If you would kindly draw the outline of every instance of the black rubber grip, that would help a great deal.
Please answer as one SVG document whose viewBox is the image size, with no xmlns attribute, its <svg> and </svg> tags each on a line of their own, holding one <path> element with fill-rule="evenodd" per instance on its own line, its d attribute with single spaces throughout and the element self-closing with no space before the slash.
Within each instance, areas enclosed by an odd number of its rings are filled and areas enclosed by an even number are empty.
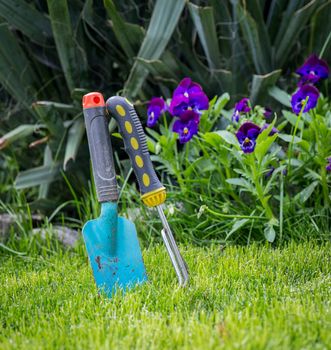
<svg viewBox="0 0 331 350">
<path fill-rule="evenodd" d="M 118 192 L 114 164 L 113 155 L 107 120 L 105 114 L 105 106 L 101 107 L 92 107 L 83 109 L 86 129 L 89 147 L 95 185 L 99 202 L 109 202 L 107 201 L 115 202 L 118 198 Z"/>
<path fill-rule="evenodd" d="M 138 181 L 140 188 L 141 195 L 157 190 L 165 188 L 159 180 L 156 174 L 152 163 L 150 157 L 147 146 L 146 137 L 142 125 L 132 104 L 125 98 L 118 96 L 113 96 L 107 100 L 106 107 L 109 113 L 116 119 L 122 136 L 124 141 L 125 149 L 130 158 L 132 166 Z"/>
</svg>

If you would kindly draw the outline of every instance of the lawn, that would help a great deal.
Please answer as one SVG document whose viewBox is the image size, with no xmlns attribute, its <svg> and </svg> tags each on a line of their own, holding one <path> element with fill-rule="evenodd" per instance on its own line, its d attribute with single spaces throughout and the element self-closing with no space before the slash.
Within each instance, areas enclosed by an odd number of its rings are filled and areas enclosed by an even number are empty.
<svg viewBox="0 0 331 350">
<path fill-rule="evenodd" d="M 331 243 L 293 243 L 281 248 L 260 245 L 199 248 L 192 246 L 181 247 L 190 269 L 191 277 L 190 285 L 184 289 L 177 287 L 175 276 L 163 246 L 155 245 L 143 252 L 150 282 L 123 295 L 119 293 L 111 300 L 97 295 L 90 269 L 82 248 L 69 252 L 61 250 L 43 255 L 33 255 L 24 258 L 10 255 L 1 256 L 0 289 L 0 349 L 7 349 L 224 349 L 327 349 L 331 343 Z"/>
</svg>

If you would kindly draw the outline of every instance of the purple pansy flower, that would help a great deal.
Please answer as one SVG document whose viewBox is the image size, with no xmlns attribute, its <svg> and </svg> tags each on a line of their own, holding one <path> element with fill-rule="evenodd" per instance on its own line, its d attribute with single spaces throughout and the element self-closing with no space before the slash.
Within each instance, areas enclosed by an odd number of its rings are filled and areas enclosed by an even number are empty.
<svg viewBox="0 0 331 350">
<path fill-rule="evenodd" d="M 166 109 L 166 105 L 165 101 L 161 98 L 157 97 L 153 97 L 148 103 L 147 114 L 148 115 L 147 124 L 148 127 L 154 127 L 156 124 L 162 112 L 163 113 Z"/>
<path fill-rule="evenodd" d="M 328 157 L 327 160 L 328 164 L 326 166 L 326 170 L 329 172 L 331 172 L 331 157 Z"/>
<path fill-rule="evenodd" d="M 178 119 L 177 119 L 173 125 L 173 131 L 179 134 L 179 139 L 180 143 L 185 143 L 189 141 L 192 137 L 198 133 L 198 126 L 200 119 L 199 114 L 196 112 L 192 110 L 186 112 L 186 120 Z"/>
<path fill-rule="evenodd" d="M 303 112 L 306 112 L 315 107 L 317 103 L 317 101 L 319 97 L 319 92 L 317 88 L 311 85 L 307 85 L 300 87 L 292 96 L 291 100 L 292 110 L 293 110 L 295 114 L 299 114 L 302 108 L 302 105 L 308 96 L 308 100 L 304 109 Z"/>
<path fill-rule="evenodd" d="M 173 131 L 179 134 L 179 139 L 181 143 L 188 142 L 194 135 L 198 133 L 198 127 L 200 120 L 201 110 L 207 110 L 209 106 L 209 102 L 208 98 L 202 89 L 200 85 L 194 82 L 189 78 L 184 78 L 175 90 L 169 108 L 169 112 L 180 120 L 176 120 L 173 126 Z"/>
<path fill-rule="evenodd" d="M 277 128 L 273 127 L 270 132 L 269 135 L 269 136 L 273 136 L 275 134 L 279 132 Z M 266 123 L 262 126 L 261 131 L 261 132 L 268 128 L 270 126 L 268 125 L 270 124 Z"/>
<path fill-rule="evenodd" d="M 198 93 L 203 92 L 202 87 L 197 83 L 193 82 L 190 78 L 187 77 L 182 80 L 174 91 L 173 96 L 174 97 L 178 95 L 184 95 L 185 97 L 189 97 L 190 94 L 194 93 Z"/>
<path fill-rule="evenodd" d="M 257 125 L 251 122 L 244 122 L 246 123 L 242 124 L 236 134 L 236 136 L 240 145 L 240 146 L 244 153 L 251 153 L 255 150 L 256 140 L 259 134 L 260 134 L 261 128 Z"/>
<path fill-rule="evenodd" d="M 243 98 L 243 99 L 236 103 L 232 117 L 232 121 L 234 122 L 238 122 L 241 114 L 250 112 L 251 110 L 250 106 L 249 105 L 249 99 L 247 98 Z"/>
<path fill-rule="evenodd" d="M 188 110 L 193 110 L 198 113 L 201 113 L 202 110 L 208 109 L 209 103 L 208 98 L 203 91 L 199 92 L 195 92 L 191 93 L 187 96 L 178 94 L 173 96 L 169 109 L 170 113 L 174 116 L 181 117 L 181 114 Z"/>
<path fill-rule="evenodd" d="M 263 114 L 266 119 L 269 119 L 273 114 L 273 112 L 271 108 L 267 107 L 264 108 L 264 112 Z"/>
<path fill-rule="evenodd" d="M 315 83 L 321 79 L 324 79 L 328 77 L 329 73 L 329 69 L 328 65 L 325 60 L 320 59 L 317 55 L 313 54 L 305 61 L 303 65 L 296 70 L 297 73 L 301 76 L 300 85 L 307 83 Z"/>
</svg>

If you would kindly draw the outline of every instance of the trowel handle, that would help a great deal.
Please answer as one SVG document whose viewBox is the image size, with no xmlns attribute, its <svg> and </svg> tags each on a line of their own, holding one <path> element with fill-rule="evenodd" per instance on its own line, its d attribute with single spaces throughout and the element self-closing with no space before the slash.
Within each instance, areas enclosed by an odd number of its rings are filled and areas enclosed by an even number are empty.
<svg viewBox="0 0 331 350">
<path fill-rule="evenodd" d="M 107 100 L 106 105 L 107 110 L 116 120 L 119 126 L 119 129 L 124 141 L 126 151 L 130 157 L 131 163 L 139 184 L 142 199 L 145 204 L 151 207 L 159 205 L 165 201 L 166 195 L 165 188 L 159 180 L 156 174 L 148 151 L 146 139 L 141 123 L 133 106 L 127 99 L 119 96 L 113 96 Z"/>
<path fill-rule="evenodd" d="M 118 198 L 118 194 L 112 149 L 105 112 L 105 103 L 102 94 L 96 92 L 92 92 L 83 96 L 82 104 L 89 147 L 95 185 L 99 202 L 115 202 Z"/>
</svg>

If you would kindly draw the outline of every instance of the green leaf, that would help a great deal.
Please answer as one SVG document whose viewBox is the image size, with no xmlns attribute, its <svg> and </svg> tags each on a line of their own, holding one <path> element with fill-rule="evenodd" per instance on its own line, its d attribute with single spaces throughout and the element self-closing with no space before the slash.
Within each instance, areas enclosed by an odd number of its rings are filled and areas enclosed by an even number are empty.
<svg viewBox="0 0 331 350">
<path fill-rule="evenodd" d="M 50 145 L 46 145 L 44 152 L 44 160 L 43 165 L 46 166 L 51 166 L 51 165 L 53 162 L 52 152 L 49 146 Z M 38 199 L 46 199 L 49 191 L 50 183 L 45 183 L 40 185 L 39 190 Z"/>
<path fill-rule="evenodd" d="M 274 86 L 268 89 L 268 91 L 269 95 L 282 104 L 287 107 L 291 107 L 291 102 L 290 104 L 291 97 L 284 91 L 275 86 Z"/>
<path fill-rule="evenodd" d="M 256 146 L 254 152 L 254 154 L 256 158 L 259 162 L 261 162 L 263 158 L 268 151 L 270 147 L 274 142 L 276 139 L 278 135 L 278 133 L 273 134 L 275 135 L 269 136 L 269 135 L 272 128 L 275 122 L 275 119 L 272 124 L 270 124 L 268 128 L 263 131 L 258 137 L 256 142 Z"/>
<path fill-rule="evenodd" d="M 115 3 L 111 0 L 104 0 L 104 5 L 109 17 L 111 18 L 112 26 L 115 35 L 120 45 L 128 58 L 132 58 L 136 56 L 139 48 L 143 40 L 144 36 L 144 29 L 139 26 L 134 24 L 126 23 L 116 8 Z"/>
<path fill-rule="evenodd" d="M 274 226 L 268 223 L 269 224 L 266 224 L 264 231 L 264 235 L 268 242 L 272 243 L 273 242 L 274 242 L 276 236 L 276 232 L 275 231 Z"/>
<path fill-rule="evenodd" d="M 230 95 L 227 93 L 223 93 L 222 95 L 218 97 L 214 105 L 213 110 L 216 116 L 220 115 L 221 111 L 227 104 L 230 100 Z"/>
<path fill-rule="evenodd" d="M 218 130 L 218 131 L 207 133 L 208 134 L 216 135 L 223 139 L 223 140 L 229 144 L 236 146 L 238 146 L 238 141 L 235 135 L 232 133 L 228 131 L 224 130 Z"/>
<path fill-rule="evenodd" d="M 288 21 L 283 21 L 284 25 L 286 29 L 283 31 L 279 30 L 278 34 L 276 38 L 274 46 L 276 50 L 275 61 L 278 66 L 282 66 L 286 60 L 293 47 L 297 42 L 297 38 L 305 27 L 305 25 L 309 20 L 314 12 L 318 4 L 318 0 L 312 0 L 301 8 L 293 13 Z M 290 6 L 291 1 L 288 5 Z"/>
<path fill-rule="evenodd" d="M 29 38 L 36 43 L 43 45 L 47 42 L 47 39 L 52 38 L 52 33 L 50 23 L 48 18 L 43 14 L 36 9 L 33 5 L 21 0 L 0 0 L 0 11 L 1 17 L 5 18 L 8 23 L 12 26 L 20 31 Z"/>
<path fill-rule="evenodd" d="M 220 68 L 220 54 L 215 22 L 214 17 L 214 12 L 212 7 L 200 7 L 195 5 L 191 3 L 188 3 L 188 7 L 193 21 L 195 26 L 204 51 L 208 62 L 208 65 L 211 70 L 216 68 Z"/>
<path fill-rule="evenodd" d="M 7 133 L 0 138 L 0 150 L 3 149 L 15 141 L 20 139 L 25 138 L 35 132 L 38 127 L 37 125 L 31 125 L 25 124 L 19 126 L 11 131 Z"/>
<path fill-rule="evenodd" d="M 323 48 L 324 44 L 327 44 L 324 50 L 324 59 L 330 60 L 331 56 L 330 49 L 328 49 L 331 44 L 331 40 L 327 43 L 328 37 L 331 32 L 331 20 L 330 22 L 331 14 L 331 2 L 327 1 L 321 6 L 319 8 L 314 15 L 311 21 L 310 32 L 310 48 L 309 52 L 314 52 L 317 54 L 319 54 Z"/>
<path fill-rule="evenodd" d="M 140 58 L 152 60 L 158 59 L 164 51 L 176 27 L 185 4 L 185 0 L 171 0 L 165 1 L 161 0 L 157 0 L 155 5 L 149 25 L 143 42 L 138 53 L 138 57 Z M 130 97 L 136 97 L 148 74 L 148 71 L 136 60 L 124 87 L 124 93 Z"/>
<path fill-rule="evenodd" d="M 278 79 L 279 79 L 281 72 L 281 70 L 276 70 L 272 72 L 264 75 L 253 75 L 253 77 L 250 96 L 250 100 L 253 105 L 257 103 L 258 100 L 262 104 L 261 99 L 266 96 L 265 95 L 265 91 L 267 91 L 269 87 L 274 86 Z"/>
<path fill-rule="evenodd" d="M 245 10 L 239 5 L 237 5 L 237 9 L 240 17 L 240 21 L 239 22 L 241 26 L 243 34 L 245 38 L 256 70 L 258 74 L 262 74 L 266 73 L 270 71 L 271 65 L 269 61 L 266 53 L 267 51 L 264 44 L 261 40 L 259 33 L 259 29 L 256 22 L 249 12 Z"/>
<path fill-rule="evenodd" d="M 270 38 L 271 41 L 274 41 L 274 39 L 280 28 L 280 23 L 282 23 L 282 17 L 287 5 L 288 1 L 289 0 L 271 0 L 266 23 L 267 23 L 268 31 Z M 285 21 L 287 21 L 286 18 Z"/>
<path fill-rule="evenodd" d="M 33 70 L 32 70 L 30 62 L 13 34 L 9 30 L 0 17 L 0 82 L 4 87 L 18 102 L 23 104 L 27 108 L 29 108 L 36 95 L 37 77 Z"/>
<path fill-rule="evenodd" d="M 175 74 L 177 73 L 168 66 L 170 65 L 165 64 L 163 61 L 159 60 L 149 60 L 141 58 L 137 58 L 137 61 L 151 73 L 156 79 L 165 80 L 172 80 L 175 84 L 177 81 L 178 75 Z"/>
<path fill-rule="evenodd" d="M 303 140 L 302 139 L 296 136 L 293 137 L 292 135 L 284 134 L 279 133 L 278 135 L 280 139 L 282 139 L 284 141 L 289 143 L 293 141 L 294 145 L 295 143 L 299 143 Z"/>
<path fill-rule="evenodd" d="M 15 181 L 15 189 L 22 189 L 40 185 L 50 183 L 56 180 L 60 177 L 60 163 L 56 163 L 50 165 L 42 166 L 30 169 L 19 173 Z"/>
<path fill-rule="evenodd" d="M 67 166 L 70 161 L 74 161 L 75 159 L 85 131 L 85 126 L 83 118 L 78 118 L 70 128 L 68 134 L 67 142 L 66 144 L 64 160 L 63 166 L 64 170 L 67 170 Z"/>
<path fill-rule="evenodd" d="M 235 220 L 233 225 L 230 231 L 227 235 L 226 239 L 228 239 L 233 233 L 237 231 L 245 225 L 249 220 L 250 219 L 244 218 L 246 219 Z"/>
<path fill-rule="evenodd" d="M 315 189 L 318 186 L 319 182 L 317 181 L 315 181 L 298 193 L 295 197 L 295 199 L 299 201 L 302 204 L 308 200 L 313 193 Z"/>
<path fill-rule="evenodd" d="M 37 106 L 46 107 L 44 108 L 48 110 L 52 108 L 53 108 L 61 112 L 66 113 L 79 112 L 79 111 L 74 105 L 70 104 L 66 104 L 57 102 L 49 101 L 37 101 L 33 103 L 33 106 Z"/>
<path fill-rule="evenodd" d="M 64 131 L 65 133 L 64 125 L 61 118 L 60 119 L 60 114 L 52 105 L 46 104 L 38 104 L 34 103 L 32 106 L 34 111 L 35 111 L 38 116 L 44 123 L 47 128 L 54 138 L 61 139 L 63 135 Z"/>
<path fill-rule="evenodd" d="M 47 0 L 50 18 L 55 42 L 57 49 L 57 51 L 70 93 L 73 91 L 76 85 L 79 86 L 80 76 L 84 74 L 87 70 L 85 53 L 81 50 L 78 51 L 77 44 L 74 39 L 74 34 L 72 29 L 68 7 L 67 0 Z"/>
<path fill-rule="evenodd" d="M 282 113 L 285 118 L 291 125 L 295 127 L 297 123 L 298 116 L 291 112 L 284 110 L 283 109 Z M 304 128 L 304 123 L 301 119 L 298 124 L 298 129 L 301 130 Z"/>
<path fill-rule="evenodd" d="M 238 186 L 246 188 L 250 188 L 251 186 L 251 185 L 246 179 L 242 178 L 228 178 L 230 179 L 226 179 L 226 182 L 232 185 Z"/>
</svg>

